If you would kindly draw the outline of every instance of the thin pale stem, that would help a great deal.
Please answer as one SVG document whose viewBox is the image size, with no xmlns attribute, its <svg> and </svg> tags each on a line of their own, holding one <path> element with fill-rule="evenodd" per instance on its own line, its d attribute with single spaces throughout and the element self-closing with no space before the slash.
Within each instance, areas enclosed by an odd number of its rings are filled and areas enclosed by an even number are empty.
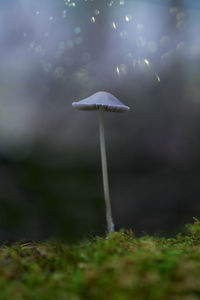
<svg viewBox="0 0 200 300">
<path fill-rule="evenodd" d="M 108 176 L 107 162 L 106 153 L 105 141 L 104 128 L 104 110 L 100 108 L 99 111 L 99 121 L 100 141 L 100 148 L 101 156 L 102 168 L 103 182 L 104 194 L 106 210 L 107 229 L 109 233 L 114 231 L 114 224 L 112 220 L 112 216 L 111 205 L 109 189 Z"/>
</svg>

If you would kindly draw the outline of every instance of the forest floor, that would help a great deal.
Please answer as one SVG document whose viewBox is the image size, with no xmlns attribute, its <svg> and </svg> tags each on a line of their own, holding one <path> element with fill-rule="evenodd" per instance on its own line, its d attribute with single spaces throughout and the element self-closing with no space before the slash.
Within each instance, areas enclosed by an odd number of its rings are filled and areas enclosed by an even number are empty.
<svg viewBox="0 0 200 300">
<path fill-rule="evenodd" d="M 195 223 L 187 226 L 190 232 L 186 237 L 180 234 L 175 238 L 162 238 L 150 236 L 135 238 L 132 231 L 122 231 L 109 234 L 104 238 L 97 237 L 85 240 L 75 245 L 71 245 L 58 241 L 35 242 L 25 243 L 20 242 L 9 246 L 4 245 L 0 247 L 0 300 L 68 300 L 138 300 L 142 299 L 147 300 L 195 300 L 200 299 L 200 222 L 195 218 Z"/>
</svg>

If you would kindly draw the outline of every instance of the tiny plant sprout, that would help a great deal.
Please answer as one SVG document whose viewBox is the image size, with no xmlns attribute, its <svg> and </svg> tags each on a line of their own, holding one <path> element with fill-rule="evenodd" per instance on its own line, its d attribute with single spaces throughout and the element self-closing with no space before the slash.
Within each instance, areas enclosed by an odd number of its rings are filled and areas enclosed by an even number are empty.
<svg viewBox="0 0 200 300">
<path fill-rule="evenodd" d="M 114 225 L 112 217 L 110 197 L 108 179 L 107 163 L 106 154 L 105 140 L 104 131 L 104 111 L 115 112 L 124 112 L 129 110 L 130 108 L 121 102 L 111 94 L 107 92 L 101 91 L 96 93 L 89 97 L 77 102 L 73 102 L 72 105 L 75 108 L 81 110 L 99 110 L 99 123 L 100 143 L 100 147 L 102 167 L 103 183 L 106 211 L 107 229 L 108 233 L 113 232 L 114 230 Z"/>
</svg>

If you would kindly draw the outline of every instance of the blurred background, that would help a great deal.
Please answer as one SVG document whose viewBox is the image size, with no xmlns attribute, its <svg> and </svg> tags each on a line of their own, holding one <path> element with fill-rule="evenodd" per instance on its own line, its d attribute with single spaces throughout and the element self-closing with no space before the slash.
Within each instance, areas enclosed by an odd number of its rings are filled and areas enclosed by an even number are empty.
<svg viewBox="0 0 200 300">
<path fill-rule="evenodd" d="M 200 216 L 200 24 L 200 4 L 198 0 L 131 0 L 39 0 L 1 0 L 0 5 L 0 242 L 7 242 L 21 239 L 38 240 L 56 237 L 72 241 L 92 235 L 103 235 L 106 228 L 99 145 L 98 112 L 86 112 L 74 110 L 71 105 L 72 101 L 77 101 L 101 90 L 110 92 L 132 109 L 125 114 L 105 113 L 105 126 L 110 185 L 113 213 L 116 229 L 124 228 L 133 230 L 137 236 L 145 233 L 172 236 L 185 230 L 185 224 Z"/>
</svg>

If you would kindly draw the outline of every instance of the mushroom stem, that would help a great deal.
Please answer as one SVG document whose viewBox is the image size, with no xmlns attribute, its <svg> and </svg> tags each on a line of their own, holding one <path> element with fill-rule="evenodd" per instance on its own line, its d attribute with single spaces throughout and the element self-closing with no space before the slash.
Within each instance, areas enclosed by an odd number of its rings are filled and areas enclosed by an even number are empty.
<svg viewBox="0 0 200 300">
<path fill-rule="evenodd" d="M 104 126 L 104 108 L 100 108 L 99 111 L 99 121 L 100 141 L 100 145 L 101 159 L 102 167 L 103 185 L 106 211 L 107 229 L 108 233 L 113 232 L 114 230 L 114 224 L 112 218 L 111 205 L 109 189 L 108 176 L 107 164 L 106 151 L 105 143 Z"/>
</svg>

